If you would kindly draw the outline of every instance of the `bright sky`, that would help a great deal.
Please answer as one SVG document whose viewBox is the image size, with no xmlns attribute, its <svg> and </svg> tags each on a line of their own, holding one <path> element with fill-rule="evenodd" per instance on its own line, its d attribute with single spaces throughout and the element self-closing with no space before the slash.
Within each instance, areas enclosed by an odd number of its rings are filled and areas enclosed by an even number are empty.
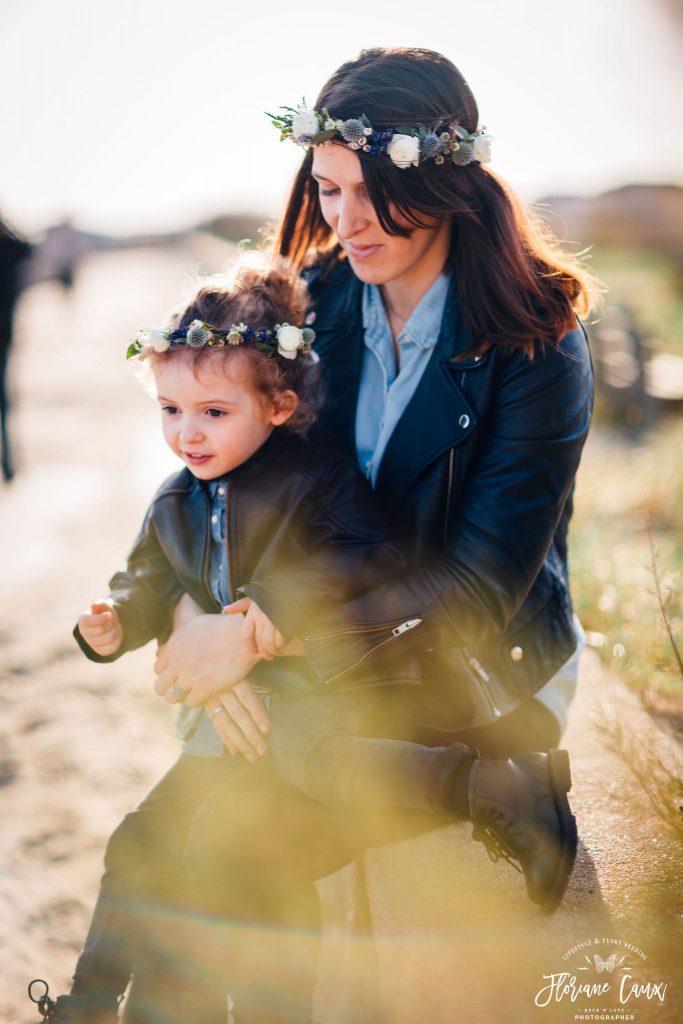
<svg viewBox="0 0 683 1024">
<path fill-rule="evenodd" d="M 549 192 L 591 193 L 630 181 L 678 181 L 683 163 L 682 134 L 678 125 L 680 102 L 680 27 L 670 20 L 664 0 L 481 0 L 475 4 L 445 0 L 305 0 L 293 3 L 214 0 L 2 0 L 0 7 L 0 210 L 21 229 L 31 232 L 60 217 L 72 215 L 81 227 L 123 233 L 182 226 L 213 212 L 244 208 L 276 214 L 302 155 L 292 143 L 282 143 L 262 112 L 306 98 L 312 102 L 324 81 L 337 66 L 370 45 L 417 45 L 442 51 L 463 70 L 478 100 L 481 119 L 495 137 L 493 166 L 528 199 Z"/>
</svg>

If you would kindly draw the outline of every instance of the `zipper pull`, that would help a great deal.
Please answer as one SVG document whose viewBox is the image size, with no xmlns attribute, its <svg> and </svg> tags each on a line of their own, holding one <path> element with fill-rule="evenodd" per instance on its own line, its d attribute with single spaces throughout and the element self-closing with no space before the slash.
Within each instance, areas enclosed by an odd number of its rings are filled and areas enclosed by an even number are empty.
<svg viewBox="0 0 683 1024">
<path fill-rule="evenodd" d="M 479 661 L 474 657 L 470 657 L 469 662 L 470 666 L 475 670 L 483 681 L 487 683 L 490 682 L 490 677 Z"/>
<path fill-rule="evenodd" d="M 422 620 L 421 618 L 414 618 L 416 619 L 411 619 L 392 629 L 392 634 L 397 637 L 421 624 Z"/>
</svg>

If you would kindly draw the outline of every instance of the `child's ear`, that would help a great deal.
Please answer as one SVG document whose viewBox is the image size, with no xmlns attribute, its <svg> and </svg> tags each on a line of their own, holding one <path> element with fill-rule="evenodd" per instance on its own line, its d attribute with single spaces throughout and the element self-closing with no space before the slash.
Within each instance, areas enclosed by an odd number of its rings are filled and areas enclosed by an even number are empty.
<svg viewBox="0 0 683 1024">
<path fill-rule="evenodd" d="M 298 403 L 298 397 L 294 391 L 289 390 L 279 392 L 273 396 L 272 403 L 272 411 L 270 421 L 275 427 L 284 424 L 296 410 Z"/>
</svg>

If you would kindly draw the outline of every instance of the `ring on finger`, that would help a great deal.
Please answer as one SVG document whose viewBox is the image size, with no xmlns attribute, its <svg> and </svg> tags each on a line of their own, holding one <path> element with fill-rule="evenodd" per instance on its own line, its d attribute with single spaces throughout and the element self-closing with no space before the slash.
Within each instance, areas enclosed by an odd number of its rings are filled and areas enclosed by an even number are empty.
<svg viewBox="0 0 683 1024">
<path fill-rule="evenodd" d="M 175 681 L 171 686 L 169 690 L 170 694 L 176 697 L 180 697 L 185 698 L 189 694 L 189 690 L 185 690 L 178 686 Z"/>
<path fill-rule="evenodd" d="M 213 708 L 209 711 L 209 715 L 210 719 L 213 719 L 219 714 L 225 710 L 223 706 L 217 706 Z"/>
</svg>

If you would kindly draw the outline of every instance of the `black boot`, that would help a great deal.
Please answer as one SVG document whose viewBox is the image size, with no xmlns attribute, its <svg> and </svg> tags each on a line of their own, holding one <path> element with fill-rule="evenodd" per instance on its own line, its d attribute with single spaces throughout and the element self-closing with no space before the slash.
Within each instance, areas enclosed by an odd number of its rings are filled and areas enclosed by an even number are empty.
<svg viewBox="0 0 683 1024">
<path fill-rule="evenodd" d="M 55 1001 L 49 998 L 48 984 L 41 979 L 36 979 L 29 986 L 28 992 L 32 1002 L 36 1003 L 43 1019 L 48 1024 L 118 1024 L 118 999 L 104 1001 L 88 996 L 62 995 Z"/>
<path fill-rule="evenodd" d="M 469 781 L 470 816 L 474 825 L 473 838 L 483 841 L 492 860 L 505 859 L 512 863 L 518 861 L 525 876 L 528 894 L 546 913 L 552 913 L 560 903 L 567 887 L 576 855 L 577 841 L 576 823 L 568 803 L 567 792 L 572 788 L 568 754 L 563 750 L 551 750 L 547 752 L 518 755 L 507 759 L 483 758 L 473 763 Z"/>
</svg>

